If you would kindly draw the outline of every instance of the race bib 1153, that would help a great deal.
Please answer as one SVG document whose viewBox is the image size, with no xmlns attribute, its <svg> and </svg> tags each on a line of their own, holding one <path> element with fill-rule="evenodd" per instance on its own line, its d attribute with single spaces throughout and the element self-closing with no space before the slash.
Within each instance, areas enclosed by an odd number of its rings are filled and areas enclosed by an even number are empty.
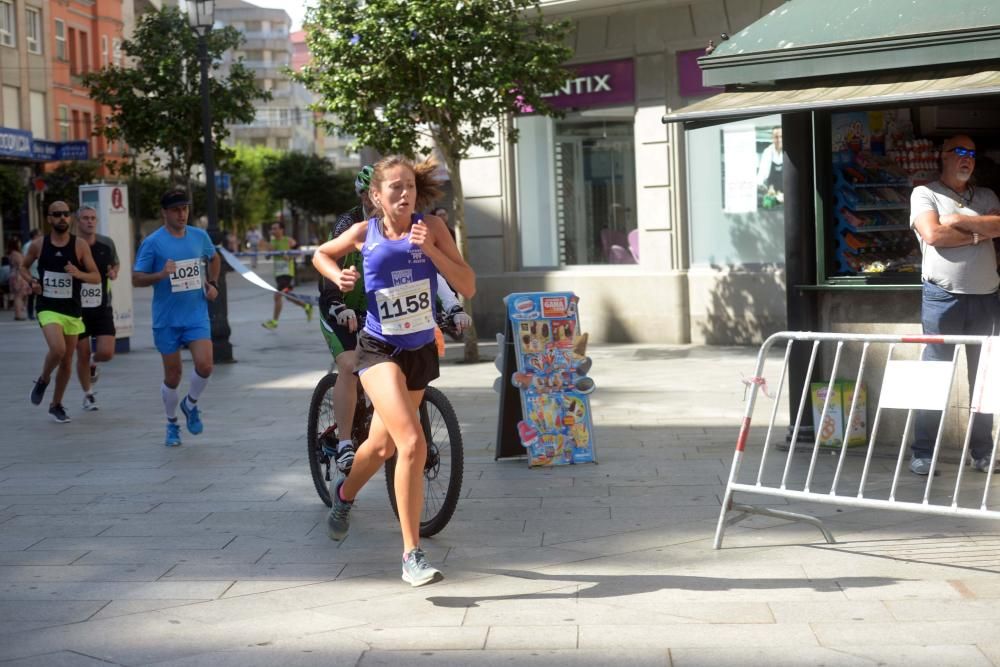
<svg viewBox="0 0 1000 667">
<path fill-rule="evenodd" d="M 43 296 L 52 299 L 68 299 L 72 297 L 72 277 L 67 273 L 45 271 L 43 281 Z"/>
</svg>

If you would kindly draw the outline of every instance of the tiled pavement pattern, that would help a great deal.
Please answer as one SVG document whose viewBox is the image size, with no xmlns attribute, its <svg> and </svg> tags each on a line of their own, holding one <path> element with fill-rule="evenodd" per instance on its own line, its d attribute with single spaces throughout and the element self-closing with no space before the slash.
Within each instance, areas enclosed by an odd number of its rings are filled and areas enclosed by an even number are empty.
<svg viewBox="0 0 1000 667">
<path fill-rule="evenodd" d="M 592 349 L 599 465 L 529 471 L 522 460 L 493 461 L 497 399 L 491 390 L 495 346 L 484 345 L 484 364 L 447 364 L 437 385 L 449 395 L 461 419 L 467 453 L 464 495 L 453 521 L 439 537 L 424 542 L 428 555 L 448 576 L 442 584 L 413 590 L 399 580 L 400 540 L 380 478 L 361 495 L 348 539 L 340 546 L 327 540 L 322 527 L 325 511 L 313 492 L 304 455 L 305 414 L 312 386 L 329 363 L 316 323 L 307 325 L 299 309 L 287 307 L 277 333 L 259 327 L 270 310 L 270 296 L 231 277 L 230 314 L 238 363 L 217 368 L 202 402 L 206 432 L 174 450 L 163 447 L 159 363 L 149 332 L 149 290 L 138 290 L 134 350 L 106 366 L 98 386 L 99 413 L 81 413 L 79 388 L 71 384 L 66 403 L 74 422 L 57 425 L 26 399 L 42 356 L 42 336 L 31 323 L 0 322 L 0 424 L 0 662 L 5 665 L 325 665 L 676 665 L 1000 665 L 1000 538 L 994 523 L 820 507 L 839 543 L 825 546 L 813 528 L 758 517 L 730 529 L 721 552 L 710 547 L 742 408 L 742 376 L 752 375 L 754 349 L 651 346 L 603 346 Z M 894 462 L 877 459 L 878 476 Z M 830 472 L 824 457 L 820 477 Z"/>
</svg>

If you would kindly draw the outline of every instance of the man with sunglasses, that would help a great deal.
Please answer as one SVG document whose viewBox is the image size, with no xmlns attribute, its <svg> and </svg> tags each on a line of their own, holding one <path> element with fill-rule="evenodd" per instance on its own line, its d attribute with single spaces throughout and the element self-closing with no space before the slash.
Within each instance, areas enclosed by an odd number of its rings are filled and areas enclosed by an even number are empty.
<svg viewBox="0 0 1000 667">
<path fill-rule="evenodd" d="M 942 147 L 940 180 L 914 188 L 911 197 L 910 225 L 917 235 L 922 253 L 922 300 L 921 319 L 924 334 L 959 335 L 991 335 L 995 333 L 1000 314 L 997 292 L 1000 282 L 992 239 L 1000 236 L 1000 201 L 991 189 L 971 184 L 976 155 L 975 143 L 968 136 L 958 135 L 945 140 Z M 928 475 L 941 415 L 940 411 L 918 411 L 910 468 L 914 474 Z M 970 447 L 973 468 L 985 473 L 995 465 L 992 459 L 992 415 L 978 413 L 974 418 Z M 952 360 L 953 345 L 926 345 L 923 356 L 924 360 Z M 970 344 L 966 350 L 970 394 L 975 383 L 980 347 Z"/>
<path fill-rule="evenodd" d="M 21 270 L 22 278 L 29 281 L 37 298 L 37 319 L 48 347 L 42 370 L 30 394 L 31 404 L 41 404 L 53 371 L 58 367 L 54 392 L 49 410 L 50 415 L 58 424 L 71 421 L 62 404 L 64 393 L 72 373 L 73 357 L 79 335 L 85 331 L 82 319 L 81 283 L 100 284 L 101 277 L 88 244 L 83 240 L 69 233 L 70 211 L 67 202 L 55 201 L 49 205 L 47 217 L 51 230 L 50 234 L 35 240 L 28 249 Z M 33 278 L 29 268 L 38 260 L 38 278 Z"/>
</svg>

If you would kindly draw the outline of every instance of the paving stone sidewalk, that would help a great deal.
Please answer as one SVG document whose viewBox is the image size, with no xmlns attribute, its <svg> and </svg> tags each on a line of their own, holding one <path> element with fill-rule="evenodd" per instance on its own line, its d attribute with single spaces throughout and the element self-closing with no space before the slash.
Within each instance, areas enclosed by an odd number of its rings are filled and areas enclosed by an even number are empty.
<svg viewBox="0 0 1000 667">
<path fill-rule="evenodd" d="M 136 290 L 136 329 L 131 351 L 105 366 L 98 388 L 99 412 L 83 413 L 79 386 L 72 382 L 65 402 L 74 422 L 56 425 L 27 399 L 44 352 L 38 327 L 0 312 L 0 423 L 0 665 L 362 665 L 820 665 L 1000 665 L 1000 536 L 994 523 L 879 511 L 795 506 L 824 516 L 839 543 L 827 546 L 813 527 L 757 517 L 729 528 L 723 550 L 712 550 L 712 539 L 743 408 L 743 377 L 752 375 L 756 349 L 634 345 L 595 346 L 591 351 L 598 464 L 531 471 L 522 460 L 494 461 L 497 397 L 493 392 L 495 345 L 483 344 L 483 364 L 446 363 L 436 384 L 453 401 L 462 425 L 467 456 L 463 496 L 452 523 L 425 546 L 429 559 L 447 574 L 441 584 L 415 590 L 400 581 L 398 530 L 380 477 L 361 494 L 348 538 L 340 545 L 327 539 L 322 525 L 326 511 L 313 490 L 305 454 L 305 421 L 311 389 L 330 363 L 317 327 L 287 305 L 277 332 L 259 326 L 270 313 L 271 296 L 230 276 L 230 318 L 238 363 L 217 367 L 202 401 L 205 432 L 175 449 L 164 448 L 159 359 L 150 339 L 149 290 Z M 771 403 L 762 399 L 757 420 L 766 422 Z M 894 462 L 876 461 L 876 474 L 884 474 Z"/>
</svg>

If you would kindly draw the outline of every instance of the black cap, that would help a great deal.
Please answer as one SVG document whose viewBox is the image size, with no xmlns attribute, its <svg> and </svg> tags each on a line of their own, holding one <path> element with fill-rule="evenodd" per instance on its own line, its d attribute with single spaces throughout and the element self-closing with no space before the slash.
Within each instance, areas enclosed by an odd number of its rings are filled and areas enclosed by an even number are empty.
<svg viewBox="0 0 1000 667">
<path fill-rule="evenodd" d="M 182 189 L 171 189 L 162 196 L 160 201 L 162 209 L 168 209 L 179 206 L 189 206 L 189 201 L 187 193 Z"/>
</svg>

